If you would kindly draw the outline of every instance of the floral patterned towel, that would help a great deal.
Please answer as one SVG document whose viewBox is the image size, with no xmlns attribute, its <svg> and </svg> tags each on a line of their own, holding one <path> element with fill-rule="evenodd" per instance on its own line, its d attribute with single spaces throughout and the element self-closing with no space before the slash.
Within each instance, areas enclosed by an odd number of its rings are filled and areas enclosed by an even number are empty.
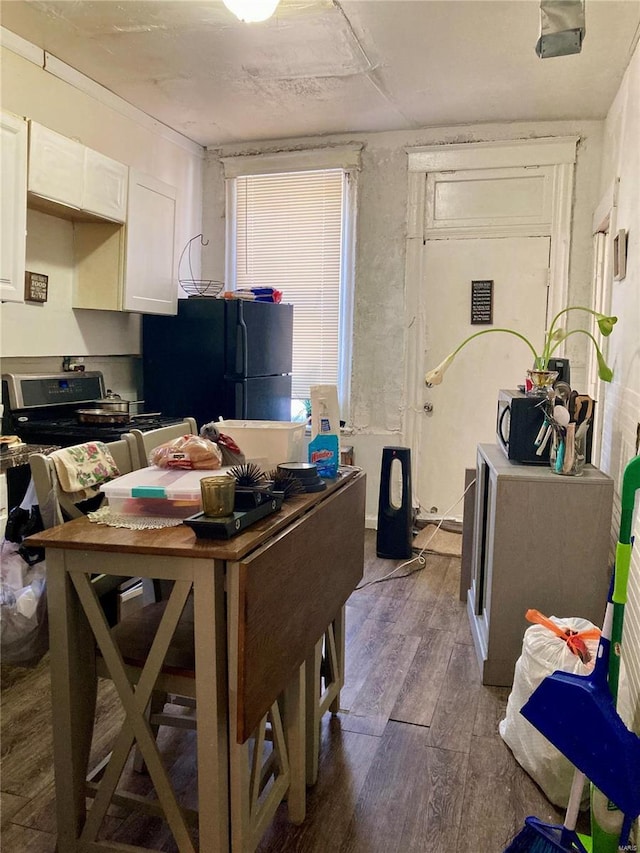
<svg viewBox="0 0 640 853">
<path fill-rule="evenodd" d="M 58 478 L 61 490 L 70 496 L 76 502 L 89 498 L 96 494 L 96 487 L 118 476 L 120 472 L 107 446 L 101 442 L 90 442 L 51 452 L 50 457 L 53 461 Z"/>
</svg>

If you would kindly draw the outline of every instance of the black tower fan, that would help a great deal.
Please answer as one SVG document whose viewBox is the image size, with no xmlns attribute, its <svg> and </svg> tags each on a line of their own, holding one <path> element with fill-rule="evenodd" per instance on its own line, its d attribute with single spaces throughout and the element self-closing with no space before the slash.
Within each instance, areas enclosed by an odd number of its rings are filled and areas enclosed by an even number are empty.
<svg viewBox="0 0 640 853">
<path fill-rule="evenodd" d="M 412 501 L 411 478 L 411 456 L 409 448 L 397 447 L 383 447 L 378 513 L 377 536 L 377 556 L 390 559 L 404 559 L 412 556 Z M 391 502 L 391 478 L 394 460 L 398 460 L 402 474 L 402 497 L 399 506 Z"/>
</svg>

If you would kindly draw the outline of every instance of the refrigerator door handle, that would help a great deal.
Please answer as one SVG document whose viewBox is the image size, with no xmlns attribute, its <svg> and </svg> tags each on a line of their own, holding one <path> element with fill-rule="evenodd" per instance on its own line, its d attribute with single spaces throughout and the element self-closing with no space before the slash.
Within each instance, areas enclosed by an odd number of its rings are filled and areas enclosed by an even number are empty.
<svg viewBox="0 0 640 853">
<path fill-rule="evenodd" d="M 236 374 L 246 378 L 248 361 L 248 338 L 247 327 L 243 315 L 241 301 L 238 307 L 238 318 L 237 322 L 238 334 L 236 340 L 236 361 L 235 370 Z"/>
<path fill-rule="evenodd" d="M 247 405 L 246 382 L 235 382 L 235 417 L 242 419 L 247 419 Z"/>
</svg>

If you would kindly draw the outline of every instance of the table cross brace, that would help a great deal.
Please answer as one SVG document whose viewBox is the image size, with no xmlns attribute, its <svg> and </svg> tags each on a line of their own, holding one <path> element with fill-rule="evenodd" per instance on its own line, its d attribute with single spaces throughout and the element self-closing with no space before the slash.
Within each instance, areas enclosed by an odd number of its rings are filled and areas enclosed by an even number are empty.
<svg viewBox="0 0 640 853">
<path fill-rule="evenodd" d="M 94 842 L 111 801 L 128 756 L 135 740 L 138 744 L 165 815 L 167 822 L 182 853 L 196 853 L 181 807 L 178 803 L 149 724 L 144 713 L 159 674 L 172 638 L 192 587 L 192 581 L 176 581 L 135 690 L 129 681 L 120 651 L 114 641 L 97 596 L 88 576 L 82 573 L 72 573 L 71 577 L 125 711 L 126 717 L 113 749 L 111 757 L 80 838 L 85 842 Z"/>
</svg>

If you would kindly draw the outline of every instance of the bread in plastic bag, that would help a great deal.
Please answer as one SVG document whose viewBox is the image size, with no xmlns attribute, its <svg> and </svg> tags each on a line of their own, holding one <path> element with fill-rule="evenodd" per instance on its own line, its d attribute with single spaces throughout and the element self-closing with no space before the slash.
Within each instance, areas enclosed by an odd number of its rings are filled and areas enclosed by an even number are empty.
<svg viewBox="0 0 640 853">
<path fill-rule="evenodd" d="M 149 463 L 160 468 L 193 469 L 212 470 L 221 468 L 222 462 L 222 454 L 217 445 L 205 438 L 195 435 L 184 435 L 151 450 L 149 454 Z"/>
<path fill-rule="evenodd" d="M 543 679 L 557 670 L 586 676 L 592 671 L 598 644 L 597 640 L 585 640 L 592 659 L 589 664 L 583 664 L 579 657 L 570 651 L 565 641 L 554 635 L 544 626 L 536 624 L 528 628 L 524 634 L 522 652 L 516 663 L 512 690 L 508 700 L 505 719 L 500 722 L 498 728 L 501 736 L 518 762 L 539 786 L 551 802 L 561 808 L 566 808 L 575 767 L 527 720 L 520 714 L 520 710 Z M 596 627 L 587 620 L 575 617 L 559 618 L 551 615 L 550 620 L 560 627 L 582 632 Z M 587 807 L 589 790 L 586 785 L 581 807 Z"/>
</svg>

